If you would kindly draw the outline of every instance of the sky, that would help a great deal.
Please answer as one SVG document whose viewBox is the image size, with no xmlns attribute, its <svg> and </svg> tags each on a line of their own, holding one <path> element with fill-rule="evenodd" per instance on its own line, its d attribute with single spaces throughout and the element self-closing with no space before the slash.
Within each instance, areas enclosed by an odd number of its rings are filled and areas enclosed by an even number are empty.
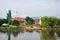
<svg viewBox="0 0 60 40">
<path fill-rule="evenodd" d="M 47 16 L 51 16 L 60 17 L 60 0 L 0 0 L 0 18 L 6 18 L 8 11 L 9 10 L 11 10 L 12 14 L 12 17 L 26 17 L 27 16 L 34 17 Z"/>
</svg>

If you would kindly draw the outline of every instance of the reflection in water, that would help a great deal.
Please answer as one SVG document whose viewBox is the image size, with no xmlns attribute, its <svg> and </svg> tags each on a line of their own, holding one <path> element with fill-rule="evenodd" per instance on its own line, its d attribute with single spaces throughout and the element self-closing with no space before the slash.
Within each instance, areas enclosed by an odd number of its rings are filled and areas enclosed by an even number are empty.
<svg viewBox="0 0 60 40">
<path fill-rule="evenodd" d="M 56 36 L 60 37 L 60 31 L 59 31 L 55 33 L 58 35 Z"/>
<path fill-rule="evenodd" d="M 14 37 L 17 37 L 18 36 L 18 32 L 14 32 L 12 33 Z"/>
<path fill-rule="evenodd" d="M 58 28 L 57 30 L 56 28 L 56 33 L 59 38 L 60 36 L 60 28 Z"/>
<path fill-rule="evenodd" d="M 49 30 L 49 31 L 48 30 L 45 30 L 45 31 L 44 30 L 35 30 L 33 31 L 33 30 L 27 30 L 25 31 L 24 30 L 19 32 L 19 31 L 16 31 L 11 33 L 11 40 L 60 40 L 60 29 L 56 29 L 56 30 Z M 2 33 L 2 32 L 0 32 L 0 40 L 3 40 L 4 39 L 7 40 L 8 37 L 7 33 Z M 57 34 L 55 35 L 55 34 Z M 2 38 L 4 38 L 2 39 Z M 56 36 L 57 35 L 57 36 Z"/>
<path fill-rule="evenodd" d="M 34 31 L 32 32 L 23 31 L 25 32 L 22 34 L 19 33 L 17 37 L 13 37 L 12 35 L 11 40 L 40 40 L 40 34 Z"/>
<path fill-rule="evenodd" d="M 34 31 L 32 30 L 26 30 L 26 32 L 28 32 L 32 33 Z"/>
<path fill-rule="evenodd" d="M 55 34 L 54 30 L 52 30 L 48 32 L 46 31 L 41 31 L 41 40 L 56 40 L 55 35 Z"/>
<path fill-rule="evenodd" d="M 14 32 L 12 33 L 14 37 L 17 37 L 19 33 L 22 34 L 25 32 L 23 31 L 19 32 Z"/>
</svg>

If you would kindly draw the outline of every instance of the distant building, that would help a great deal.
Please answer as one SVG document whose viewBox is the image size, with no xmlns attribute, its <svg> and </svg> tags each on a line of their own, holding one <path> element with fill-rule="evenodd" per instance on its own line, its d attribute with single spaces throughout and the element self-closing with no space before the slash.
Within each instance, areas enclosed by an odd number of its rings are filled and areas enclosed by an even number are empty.
<svg viewBox="0 0 60 40">
<path fill-rule="evenodd" d="M 39 20 L 34 20 L 35 24 L 39 24 Z"/>
<path fill-rule="evenodd" d="M 40 16 L 39 21 L 39 23 L 40 27 L 42 22 L 41 19 L 42 16 Z"/>
<path fill-rule="evenodd" d="M 41 25 L 42 21 L 41 23 L 41 17 L 40 15 L 39 20 L 38 19 L 34 20 L 35 24 L 37 24 Z"/>
<path fill-rule="evenodd" d="M 16 20 L 20 22 L 22 26 L 23 25 L 27 25 L 25 24 L 27 23 L 25 19 L 20 17 L 16 17 L 11 19 L 12 21 Z"/>
<path fill-rule="evenodd" d="M 12 21 L 16 20 L 20 22 L 24 22 L 25 20 L 25 19 L 20 17 L 16 17 L 11 19 Z"/>
</svg>

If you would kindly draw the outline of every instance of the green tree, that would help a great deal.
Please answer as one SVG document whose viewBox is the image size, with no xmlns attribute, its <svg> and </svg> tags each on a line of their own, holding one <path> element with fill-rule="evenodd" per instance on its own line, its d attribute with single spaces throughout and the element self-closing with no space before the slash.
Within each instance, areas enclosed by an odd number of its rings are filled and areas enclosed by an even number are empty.
<svg viewBox="0 0 60 40">
<path fill-rule="evenodd" d="M 8 20 L 6 19 L 2 19 L 3 23 L 8 23 Z"/>
<path fill-rule="evenodd" d="M 58 24 L 58 19 L 55 17 L 49 17 L 45 16 L 41 18 L 42 22 L 42 26 L 47 27 L 45 26 L 55 27 L 53 26 Z"/>
<path fill-rule="evenodd" d="M 0 26 L 4 23 L 8 23 L 7 19 L 0 19 Z"/>
<path fill-rule="evenodd" d="M 0 27 L 3 23 L 2 19 L 1 18 L 0 21 Z"/>
<path fill-rule="evenodd" d="M 49 25 L 48 22 L 48 18 L 49 17 L 45 16 L 41 18 L 42 22 L 42 27 L 45 27 Z"/>
<path fill-rule="evenodd" d="M 56 24 L 60 26 L 60 19 L 57 19 Z"/>
<path fill-rule="evenodd" d="M 12 20 L 12 25 L 19 26 L 20 25 L 19 21 L 15 20 L 13 22 Z"/>
<path fill-rule="evenodd" d="M 49 16 L 48 21 L 49 26 L 53 27 L 56 23 L 56 18 L 54 17 L 50 17 Z"/>
<path fill-rule="evenodd" d="M 32 18 L 28 17 L 27 17 L 24 19 L 28 22 L 26 23 L 30 25 L 34 23 L 34 20 Z"/>
</svg>

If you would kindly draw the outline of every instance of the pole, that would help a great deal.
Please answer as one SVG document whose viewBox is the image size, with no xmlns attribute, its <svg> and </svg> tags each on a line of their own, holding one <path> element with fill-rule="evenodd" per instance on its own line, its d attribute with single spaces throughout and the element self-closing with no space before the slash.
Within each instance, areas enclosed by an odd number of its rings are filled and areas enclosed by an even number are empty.
<svg viewBox="0 0 60 40">
<path fill-rule="evenodd" d="M 8 40 L 11 40 L 10 35 L 11 37 L 10 33 L 12 32 L 10 30 L 10 26 L 9 26 L 11 22 L 11 11 L 10 9 L 8 15 L 7 13 L 8 25 Z"/>
<path fill-rule="evenodd" d="M 12 39 L 10 37 L 10 32 L 11 34 L 10 29 L 10 27 L 8 27 L 8 40 Z"/>
</svg>

